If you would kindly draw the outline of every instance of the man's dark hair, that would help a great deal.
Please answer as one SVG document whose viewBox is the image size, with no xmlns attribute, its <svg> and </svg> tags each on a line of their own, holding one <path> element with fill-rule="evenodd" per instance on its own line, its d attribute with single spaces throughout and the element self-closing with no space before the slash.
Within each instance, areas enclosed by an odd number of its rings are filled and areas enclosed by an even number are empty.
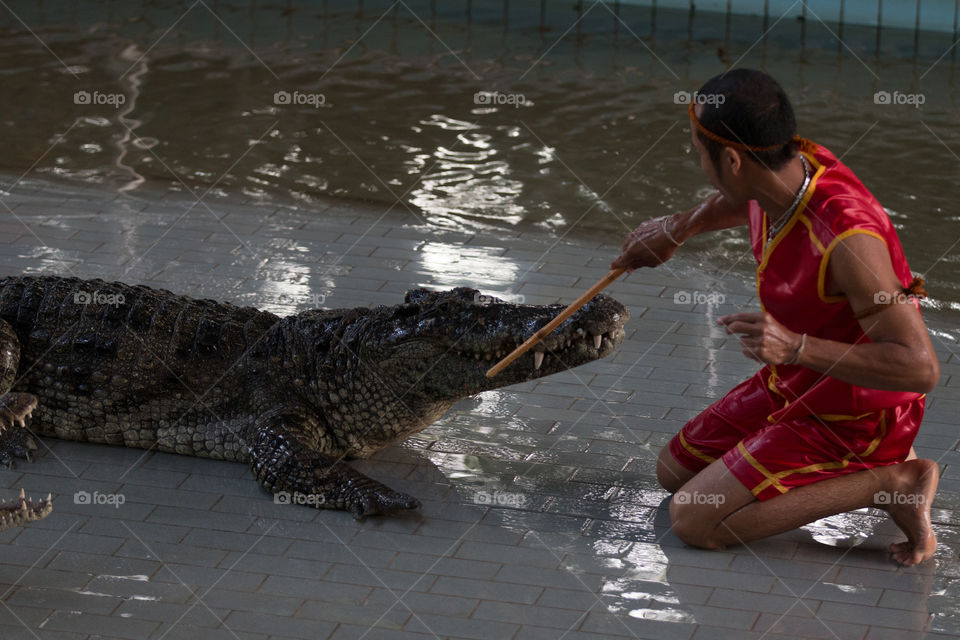
<svg viewBox="0 0 960 640">
<path fill-rule="evenodd" d="M 770 170 L 779 169 L 797 154 L 798 143 L 792 139 L 796 132 L 796 121 L 790 101 L 781 86 L 768 74 L 752 69 L 738 68 L 716 76 L 707 81 L 699 90 L 698 97 L 702 105 L 698 119 L 702 126 L 721 137 L 748 146 L 762 147 L 779 145 L 772 149 L 764 151 L 743 151 L 754 160 Z M 706 148 L 714 166 L 718 171 L 723 144 L 708 137 L 698 130 L 697 135 Z M 714 96 L 724 95 L 722 101 Z"/>
</svg>

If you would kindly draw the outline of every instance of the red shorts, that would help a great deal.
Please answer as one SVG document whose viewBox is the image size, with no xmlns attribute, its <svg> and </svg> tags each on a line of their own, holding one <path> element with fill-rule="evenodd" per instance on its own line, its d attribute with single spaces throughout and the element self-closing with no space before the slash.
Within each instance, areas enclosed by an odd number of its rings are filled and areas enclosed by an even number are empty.
<svg viewBox="0 0 960 640">
<path fill-rule="evenodd" d="M 902 462 L 908 454 L 922 419 L 924 398 L 848 420 L 840 416 L 805 416 L 773 424 L 766 417 L 783 406 L 770 395 L 761 372 L 736 387 L 684 426 L 668 445 L 674 458 L 687 469 L 698 472 L 716 459 L 721 459 L 731 473 L 761 501 L 784 493 L 791 488 L 866 469 Z"/>
</svg>

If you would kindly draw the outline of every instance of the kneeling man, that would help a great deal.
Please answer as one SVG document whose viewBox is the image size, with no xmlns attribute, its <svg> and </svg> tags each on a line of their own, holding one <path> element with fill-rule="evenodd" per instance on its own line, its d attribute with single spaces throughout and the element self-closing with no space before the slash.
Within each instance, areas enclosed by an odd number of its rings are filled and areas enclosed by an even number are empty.
<svg viewBox="0 0 960 640">
<path fill-rule="evenodd" d="M 937 543 L 930 522 L 930 508 L 939 478 L 935 462 L 916 458 L 911 448 L 923 415 L 925 396 L 939 379 L 939 366 L 916 300 L 922 294 L 922 280 L 912 277 L 895 230 L 881 205 L 846 166 L 824 147 L 795 136 L 796 122 L 787 96 L 773 78 L 757 70 L 735 69 L 707 81 L 689 109 L 692 142 L 699 154 L 702 168 L 719 193 L 688 211 L 643 223 L 630 234 L 612 268 L 654 266 L 668 260 L 684 241 L 696 234 L 747 224 L 757 263 L 757 291 L 761 312 L 732 314 L 719 320 L 730 334 L 738 334 L 744 354 L 765 366 L 687 424 L 659 454 L 658 480 L 675 495 L 669 506 L 673 530 L 687 544 L 712 549 L 774 535 L 833 514 L 865 507 L 884 508 L 908 538 L 890 546 L 891 555 L 901 564 L 913 565 L 933 557 Z"/>
</svg>

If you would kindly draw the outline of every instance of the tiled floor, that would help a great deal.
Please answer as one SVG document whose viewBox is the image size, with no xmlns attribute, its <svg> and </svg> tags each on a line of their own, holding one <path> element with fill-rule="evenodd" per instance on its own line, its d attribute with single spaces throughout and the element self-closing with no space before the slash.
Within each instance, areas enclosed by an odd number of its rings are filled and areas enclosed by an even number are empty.
<svg viewBox="0 0 960 640">
<path fill-rule="evenodd" d="M 53 492 L 56 511 L 42 522 L 0 534 L 0 639 L 36 639 L 495 638 L 499 639 L 684 638 L 948 638 L 960 633 L 958 605 L 960 469 L 956 423 L 960 369 L 956 346 L 937 341 L 944 370 L 916 445 L 919 455 L 938 459 L 944 472 L 934 514 L 941 545 L 935 564 L 897 569 L 883 550 L 899 533 L 880 512 L 844 514 L 765 541 L 712 553 L 685 547 L 667 528 L 666 495 L 652 475 L 656 453 L 681 424 L 754 369 L 711 322 L 718 315 L 753 305 L 751 288 L 716 270 L 704 275 L 689 256 L 661 269 L 636 273 L 609 288 L 632 312 L 627 341 L 613 357 L 541 381 L 495 391 L 462 402 L 428 430 L 357 465 L 370 475 L 419 497 L 425 506 L 415 514 L 356 522 L 344 513 L 274 504 L 243 465 L 45 439 L 38 460 L 0 473 L 7 497 L 22 485 L 30 494 Z M 0 275 L 42 272 L 125 280 L 285 312 L 318 304 L 333 307 L 397 303 L 407 288 L 479 285 L 484 292 L 521 296 L 528 303 L 568 302 L 603 274 L 620 239 L 579 236 L 556 243 L 534 228 L 502 235 L 433 231 L 407 211 L 338 203 L 314 212 L 220 202 L 198 203 L 181 192 L 117 197 L 29 180 L 2 197 L 0 212 Z M 714 296 L 713 303 L 683 304 L 682 293 Z M 101 505 L 78 504 L 77 492 L 100 495 Z"/>
</svg>

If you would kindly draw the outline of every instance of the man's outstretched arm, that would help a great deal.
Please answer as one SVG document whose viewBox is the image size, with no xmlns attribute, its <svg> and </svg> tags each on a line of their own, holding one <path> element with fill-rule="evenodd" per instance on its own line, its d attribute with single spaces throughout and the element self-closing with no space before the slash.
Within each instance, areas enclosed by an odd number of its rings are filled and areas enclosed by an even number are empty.
<svg viewBox="0 0 960 640">
<path fill-rule="evenodd" d="M 664 219 L 658 218 L 645 221 L 630 233 L 623 245 L 621 255 L 611 263 L 610 269 L 625 268 L 629 272 L 641 267 L 654 267 L 670 259 L 680 244 L 697 234 L 748 224 L 748 205 L 733 206 L 719 193 L 712 196 L 700 204 L 684 212 L 674 214 Z"/>
</svg>

